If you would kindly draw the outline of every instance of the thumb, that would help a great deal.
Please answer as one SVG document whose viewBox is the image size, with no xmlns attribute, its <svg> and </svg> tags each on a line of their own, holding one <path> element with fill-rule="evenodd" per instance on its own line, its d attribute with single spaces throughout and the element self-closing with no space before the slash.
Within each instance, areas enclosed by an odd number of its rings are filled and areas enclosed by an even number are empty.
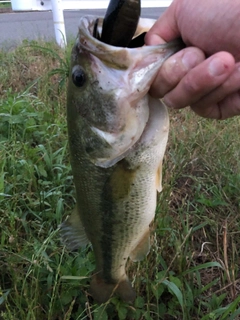
<svg viewBox="0 0 240 320">
<path fill-rule="evenodd" d="M 177 38 L 180 36 L 180 32 L 177 25 L 176 16 L 176 4 L 175 6 L 176 1 L 173 1 L 171 5 L 169 7 L 161 16 L 147 33 L 145 37 L 145 44 L 148 45 L 154 45 L 161 44 L 167 42 L 168 42 Z"/>
</svg>

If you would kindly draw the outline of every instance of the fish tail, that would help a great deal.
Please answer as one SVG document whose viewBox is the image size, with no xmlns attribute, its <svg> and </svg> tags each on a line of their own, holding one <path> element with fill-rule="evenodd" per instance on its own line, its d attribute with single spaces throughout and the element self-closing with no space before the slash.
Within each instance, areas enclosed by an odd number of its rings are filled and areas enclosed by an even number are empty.
<svg viewBox="0 0 240 320">
<path fill-rule="evenodd" d="M 92 281 L 91 281 L 89 293 L 90 292 L 96 302 L 100 303 L 104 303 L 108 301 L 114 294 L 118 295 L 123 301 L 130 303 L 134 301 L 136 296 L 136 294 L 130 282 L 127 278 L 118 282 L 119 283 L 109 283 L 105 282 L 103 278 L 99 275 L 95 274 L 97 275 L 93 275 Z"/>
</svg>

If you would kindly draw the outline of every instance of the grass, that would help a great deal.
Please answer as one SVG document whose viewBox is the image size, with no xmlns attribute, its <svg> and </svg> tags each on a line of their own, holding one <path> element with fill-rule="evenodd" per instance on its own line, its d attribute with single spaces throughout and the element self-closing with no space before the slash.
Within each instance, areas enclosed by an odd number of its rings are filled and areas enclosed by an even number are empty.
<svg viewBox="0 0 240 320">
<path fill-rule="evenodd" d="M 91 275 L 94 269 L 94 257 L 90 247 L 76 253 L 67 252 L 59 240 L 58 226 L 71 211 L 75 201 L 68 149 L 65 108 L 66 102 L 66 79 L 69 51 L 63 52 L 53 43 L 25 43 L 11 52 L 0 52 L 0 239 L 0 320 L 25 320 L 130 319 L 229 320 L 240 319 L 240 271 L 239 267 L 240 245 L 240 203 L 239 199 L 240 181 L 240 117 L 220 122 L 199 118 L 188 110 L 170 113 L 171 125 L 170 137 L 164 163 L 163 192 L 159 195 L 156 218 L 152 230 L 152 251 L 142 263 L 128 263 L 128 273 L 137 292 L 137 299 L 133 305 L 127 305 L 115 297 L 102 306 L 94 304 L 87 292 Z"/>
<path fill-rule="evenodd" d="M 0 9 L 11 8 L 11 2 L 3 2 L 0 0 Z"/>
</svg>

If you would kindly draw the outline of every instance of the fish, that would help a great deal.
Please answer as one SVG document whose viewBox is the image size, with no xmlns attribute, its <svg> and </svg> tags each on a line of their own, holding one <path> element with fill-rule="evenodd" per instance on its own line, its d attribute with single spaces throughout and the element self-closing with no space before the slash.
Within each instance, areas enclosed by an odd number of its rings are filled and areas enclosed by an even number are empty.
<svg viewBox="0 0 240 320">
<path fill-rule="evenodd" d="M 76 193 L 76 205 L 71 215 L 61 226 L 61 235 L 64 243 L 70 251 L 91 243 L 95 258 L 96 268 L 91 278 L 89 293 L 97 303 L 104 303 L 115 294 L 124 301 L 132 303 L 137 295 L 126 273 L 126 264 L 129 258 L 133 261 L 141 261 L 150 251 L 150 235 L 149 226 L 154 219 L 158 192 L 162 191 L 162 163 L 168 138 L 169 120 L 167 108 L 160 100 L 152 98 L 148 93 L 150 86 L 163 62 L 171 55 L 182 48 L 182 43 L 178 41 L 156 46 L 142 46 L 133 48 L 112 46 L 101 41 L 94 35 L 97 21 L 97 33 L 101 35 L 103 19 L 93 16 L 85 16 L 80 19 L 78 36 L 71 54 L 71 62 L 67 93 L 67 118 L 70 158 Z M 140 18 L 133 40 L 151 27 L 155 20 Z"/>
</svg>

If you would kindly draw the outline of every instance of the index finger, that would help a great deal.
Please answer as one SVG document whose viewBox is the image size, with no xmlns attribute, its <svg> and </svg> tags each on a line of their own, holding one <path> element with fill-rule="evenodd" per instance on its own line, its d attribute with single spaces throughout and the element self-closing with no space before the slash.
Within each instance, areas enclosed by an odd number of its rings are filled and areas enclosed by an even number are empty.
<svg viewBox="0 0 240 320">
<path fill-rule="evenodd" d="M 168 42 L 177 38 L 180 36 L 180 32 L 178 28 L 176 19 L 175 18 L 175 6 L 174 1 L 169 7 L 159 18 L 149 31 L 147 33 L 145 37 L 145 44 L 148 45 L 154 45 L 161 44 L 167 42 Z"/>
</svg>

